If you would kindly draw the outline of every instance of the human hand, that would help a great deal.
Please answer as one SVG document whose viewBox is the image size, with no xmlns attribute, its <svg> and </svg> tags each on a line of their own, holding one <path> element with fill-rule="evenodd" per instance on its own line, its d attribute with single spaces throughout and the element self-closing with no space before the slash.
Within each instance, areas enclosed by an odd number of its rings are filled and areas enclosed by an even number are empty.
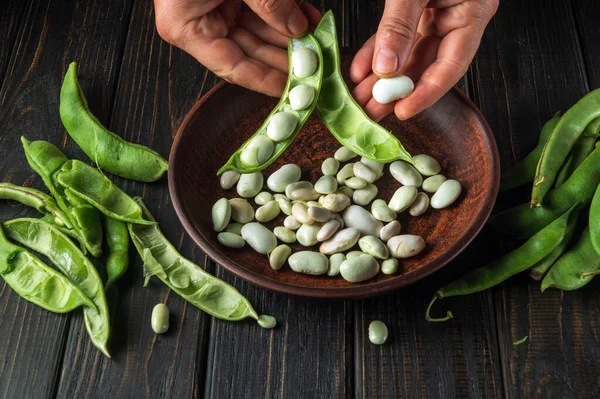
<svg viewBox="0 0 600 399">
<path fill-rule="evenodd" d="M 297 5 L 294 0 L 222 0 L 154 0 L 157 31 L 164 40 L 190 54 L 206 67 L 225 80 L 271 96 L 280 96 L 285 86 L 288 68 L 287 41 L 288 37 L 300 37 L 308 30 L 309 24 L 316 25 L 321 17 L 319 11 L 310 4 Z"/>
<path fill-rule="evenodd" d="M 351 65 L 350 74 L 351 78 L 357 85 L 352 93 L 355 99 L 373 119 L 379 120 L 393 111 L 399 119 L 406 120 L 434 104 L 463 76 L 474 56 L 486 26 L 496 11 L 500 0 L 386 0 L 385 9 L 376 35 L 370 38 L 356 55 Z M 396 76 L 400 74 L 407 75 L 415 82 L 414 92 L 406 98 L 385 105 L 377 103 L 372 97 L 372 87 L 379 78 Z"/>
</svg>

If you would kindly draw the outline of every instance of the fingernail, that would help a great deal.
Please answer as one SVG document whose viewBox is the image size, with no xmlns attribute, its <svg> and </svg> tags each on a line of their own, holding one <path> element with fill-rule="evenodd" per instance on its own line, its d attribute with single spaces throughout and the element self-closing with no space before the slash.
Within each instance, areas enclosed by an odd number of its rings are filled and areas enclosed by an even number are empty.
<svg viewBox="0 0 600 399">
<path fill-rule="evenodd" d="M 304 33 L 307 29 L 307 21 L 303 13 L 299 10 L 294 10 L 289 17 L 287 22 L 287 26 L 290 32 L 295 35 L 300 35 Z"/>
<path fill-rule="evenodd" d="M 375 60 L 374 67 L 376 73 L 386 74 L 395 72 L 398 68 L 398 56 L 394 52 L 390 50 L 385 48 L 381 48 L 377 53 Z"/>
</svg>

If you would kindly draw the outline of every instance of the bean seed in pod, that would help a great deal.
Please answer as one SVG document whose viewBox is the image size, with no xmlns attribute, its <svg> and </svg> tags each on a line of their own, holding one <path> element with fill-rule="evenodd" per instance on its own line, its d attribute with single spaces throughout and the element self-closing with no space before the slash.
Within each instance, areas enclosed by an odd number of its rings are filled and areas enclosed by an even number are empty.
<svg viewBox="0 0 600 399">
<path fill-rule="evenodd" d="M 339 171 L 336 176 L 339 185 L 344 185 L 346 181 L 347 180 L 353 177 L 354 177 L 353 164 L 354 166 L 353 162 L 348 164 L 344 165 Z"/>
<path fill-rule="evenodd" d="M 245 243 L 244 239 L 239 235 L 233 233 L 227 232 L 222 232 L 217 235 L 218 241 L 223 245 L 230 248 L 240 248 L 244 247 Z"/>
<path fill-rule="evenodd" d="M 424 176 L 432 176 L 437 174 L 441 172 L 441 167 L 439 163 L 432 157 L 424 154 L 414 155 L 413 158 L 417 171 Z"/>
<path fill-rule="evenodd" d="M 290 216 L 292 213 L 292 205 L 290 201 L 285 196 L 284 198 L 278 197 L 280 198 L 276 198 L 276 200 L 281 210 L 285 215 Z"/>
<path fill-rule="evenodd" d="M 256 195 L 254 199 L 255 203 L 259 205 L 264 205 L 269 202 L 274 200 L 274 198 L 272 194 L 268 192 L 264 191 Z"/>
<path fill-rule="evenodd" d="M 286 164 L 281 167 L 276 171 L 269 176 L 267 180 L 267 185 L 270 190 L 274 192 L 279 193 L 284 192 L 287 186 L 291 184 L 299 181 L 301 176 L 301 168 L 294 164 Z"/>
<path fill-rule="evenodd" d="M 378 194 L 378 187 L 373 184 L 369 184 L 362 189 L 354 190 L 352 198 L 355 203 L 359 205 L 365 206 L 371 202 Z"/>
<path fill-rule="evenodd" d="M 279 215 L 280 211 L 279 204 L 275 201 L 271 201 L 266 204 L 260 207 L 256 210 L 255 217 L 257 221 L 262 223 L 266 223 L 274 219 Z"/>
<path fill-rule="evenodd" d="M 399 75 L 391 78 L 383 78 L 378 80 L 374 85 L 372 91 L 373 98 L 380 104 L 387 104 L 406 97 L 412 93 L 414 89 L 414 82 L 408 77 L 403 75 Z"/>
<path fill-rule="evenodd" d="M 295 200 L 306 201 L 315 200 L 319 198 L 321 194 L 316 191 L 312 187 L 310 188 L 300 188 L 295 190 L 291 192 L 291 196 L 289 197 L 293 200 Z"/>
<path fill-rule="evenodd" d="M 336 276 L 340 274 L 340 269 L 341 263 L 346 260 L 346 256 L 342 253 L 338 253 L 331 255 L 329 258 L 329 264 L 328 268 L 327 273 L 330 276 Z"/>
<path fill-rule="evenodd" d="M 410 164 L 404 161 L 394 161 L 390 166 L 390 172 L 394 178 L 404 186 L 411 186 L 420 187 L 423 181 L 422 175 Z"/>
<path fill-rule="evenodd" d="M 318 65 L 318 61 L 317 56 L 314 51 L 308 48 L 303 47 L 295 50 L 292 52 L 291 61 L 294 75 L 299 78 L 305 78 L 311 76 L 316 70 Z"/>
<path fill-rule="evenodd" d="M 410 186 L 401 186 L 394 194 L 391 199 L 388 206 L 391 209 L 398 213 L 402 212 L 409 208 L 416 199 L 418 194 L 417 187 L 408 185 Z"/>
<path fill-rule="evenodd" d="M 365 254 L 364 252 L 357 250 L 353 250 L 355 251 L 351 251 L 346 254 L 346 259 L 352 259 L 352 258 L 360 256 Z"/>
<path fill-rule="evenodd" d="M 372 183 L 376 180 L 377 176 L 375 172 L 371 170 L 371 169 L 361 162 L 356 162 L 353 166 L 353 170 L 354 176 L 362 179 L 368 183 Z"/>
<path fill-rule="evenodd" d="M 314 220 L 309 216 L 308 212 L 308 208 L 304 204 L 300 203 L 295 203 L 292 207 L 292 214 L 296 219 L 299 222 L 303 224 L 310 224 L 314 223 Z"/>
<path fill-rule="evenodd" d="M 226 198 L 222 198 L 215 202 L 212 208 L 212 215 L 213 227 L 216 232 L 220 232 L 225 229 L 230 220 L 232 211 L 231 206 L 229 202 Z"/>
<path fill-rule="evenodd" d="M 235 223 L 230 223 L 226 226 L 225 231 L 228 232 L 242 236 L 241 235 L 241 228 L 244 226 L 240 223 L 234 222 Z"/>
<path fill-rule="evenodd" d="M 358 156 L 358 155 L 348 148 L 344 146 L 342 146 L 335 152 L 334 157 L 337 160 L 341 162 L 346 162 Z"/>
<path fill-rule="evenodd" d="M 399 263 L 397 259 L 393 258 L 389 258 L 389 259 L 384 260 L 381 265 L 381 270 L 383 274 L 389 275 L 393 274 L 397 272 Z"/>
<path fill-rule="evenodd" d="M 450 205 L 460 196 L 461 190 L 461 184 L 457 180 L 451 179 L 442 183 L 431 199 L 431 204 L 432 208 L 437 209 L 442 209 Z"/>
<path fill-rule="evenodd" d="M 255 167 L 261 165 L 271 157 L 274 151 L 274 143 L 270 138 L 264 135 L 255 136 L 242 151 L 240 155 L 240 159 L 243 164 L 249 167 Z"/>
<path fill-rule="evenodd" d="M 352 177 L 348 179 L 346 179 L 344 184 L 352 189 L 356 190 L 364 188 L 367 184 L 368 183 L 364 180 L 358 177 Z"/>
<path fill-rule="evenodd" d="M 297 190 L 300 189 L 313 189 L 313 185 L 311 182 L 305 181 L 298 181 L 288 185 L 285 189 L 285 194 L 288 198 L 292 199 L 292 192 Z"/>
<path fill-rule="evenodd" d="M 439 174 L 429 177 L 423 181 L 422 187 L 424 191 L 430 193 L 434 193 L 438 190 L 442 183 L 443 183 L 448 179 L 444 176 Z"/>
<path fill-rule="evenodd" d="M 307 212 L 310 217 L 314 220 L 320 222 L 326 222 L 330 220 L 331 218 L 331 213 L 328 209 L 321 207 L 309 207 Z"/>
<path fill-rule="evenodd" d="M 296 235 L 294 231 L 292 230 L 282 226 L 277 226 L 273 231 L 276 237 L 281 241 L 285 243 L 294 243 L 296 240 Z"/>
<path fill-rule="evenodd" d="M 292 250 L 288 245 L 283 244 L 276 247 L 269 255 L 269 264 L 273 270 L 280 270 L 287 260 L 291 254 Z"/>
<path fill-rule="evenodd" d="M 314 275 L 321 275 L 326 273 L 328 269 L 328 258 L 324 255 L 320 253 L 311 251 L 301 251 L 295 253 L 288 258 L 288 262 L 292 270 L 299 273 Z"/>
<path fill-rule="evenodd" d="M 382 241 L 386 242 L 391 238 L 395 236 L 400 235 L 399 234 L 401 230 L 401 225 L 399 221 L 395 220 L 387 224 L 381 229 L 380 234 L 379 236 Z"/>
<path fill-rule="evenodd" d="M 389 252 L 386 246 L 379 238 L 375 236 L 369 235 L 370 236 L 365 236 L 359 239 L 358 244 L 360 248 L 363 252 L 372 256 L 376 258 L 384 260 L 389 258 Z"/>
<path fill-rule="evenodd" d="M 239 173 L 235 171 L 226 171 L 221 175 L 220 180 L 220 184 L 223 189 L 227 190 L 233 187 L 238 181 L 240 177 L 240 173 Z"/>
<path fill-rule="evenodd" d="M 319 251 L 324 254 L 329 255 L 336 253 L 343 252 L 353 247 L 358 241 L 360 237 L 360 231 L 355 228 L 347 228 L 337 232 L 333 237 L 323 242 L 320 246 Z"/>
<path fill-rule="evenodd" d="M 257 195 L 261 190 L 264 182 L 262 173 L 259 171 L 253 173 L 241 175 L 237 185 L 237 192 L 240 197 L 247 198 L 251 198 Z"/>
<path fill-rule="evenodd" d="M 241 231 L 242 236 L 247 243 L 257 252 L 263 254 L 269 254 L 277 245 L 277 238 L 271 231 L 264 226 L 258 223 L 253 222 L 244 225 Z"/>
<path fill-rule="evenodd" d="M 314 245 L 318 243 L 317 235 L 322 227 L 322 223 L 316 223 L 309 225 L 304 223 L 296 232 L 296 238 L 299 243 L 305 247 L 309 247 Z"/>
<path fill-rule="evenodd" d="M 422 237 L 415 235 L 405 234 L 407 235 L 399 235 L 392 237 L 387 241 L 387 245 L 391 255 L 395 258 L 408 258 L 416 255 L 424 249 L 426 245 L 425 241 Z"/>
<path fill-rule="evenodd" d="M 315 184 L 314 189 L 317 193 L 322 194 L 330 194 L 335 192 L 338 188 L 338 183 L 335 177 L 327 175 L 320 178 Z"/>
<path fill-rule="evenodd" d="M 381 162 L 375 161 L 372 160 L 364 157 L 362 157 L 360 161 L 362 163 L 371 169 L 376 175 L 376 180 L 380 178 L 383 174 L 383 171 L 385 164 Z"/>
<path fill-rule="evenodd" d="M 371 212 L 376 219 L 381 221 L 384 222 L 390 222 L 394 221 L 397 217 L 397 213 L 393 210 L 391 209 L 387 206 L 381 206 L 374 208 Z"/>
<path fill-rule="evenodd" d="M 254 209 L 247 200 L 239 198 L 234 198 L 229 200 L 231 207 L 231 218 L 236 222 L 243 224 L 250 222 L 254 219 Z"/>
<path fill-rule="evenodd" d="M 333 193 L 335 194 L 330 194 L 325 197 L 322 203 L 323 207 L 330 210 L 330 211 L 335 213 L 340 212 L 348 207 L 351 203 L 350 198 L 343 194 L 339 194 Z"/>
<path fill-rule="evenodd" d="M 430 201 L 427 193 L 419 192 L 416 199 L 410 207 L 409 210 L 409 214 L 414 217 L 420 216 L 426 212 L 429 206 Z"/>
<path fill-rule="evenodd" d="M 271 329 L 275 327 L 277 323 L 275 318 L 271 316 L 267 315 L 262 315 L 258 317 L 257 322 L 259 326 L 265 329 Z"/>
<path fill-rule="evenodd" d="M 336 191 L 336 193 L 342 194 L 348 197 L 348 198 L 352 198 L 353 196 L 354 190 L 347 186 L 340 186 Z"/>
<path fill-rule="evenodd" d="M 346 226 L 349 227 L 358 229 L 363 235 L 370 235 L 379 236 L 380 231 L 383 226 L 382 222 L 374 218 L 372 214 L 360 206 L 356 205 L 351 205 L 343 212 L 343 219 Z"/>
<path fill-rule="evenodd" d="M 347 281 L 354 283 L 362 282 L 371 279 L 379 273 L 379 264 L 373 256 L 366 254 L 365 254 L 346 260 L 340 265 L 340 275 Z"/>
<path fill-rule="evenodd" d="M 292 215 L 288 216 L 284 219 L 284 227 L 285 227 L 291 230 L 296 230 L 301 227 L 302 224 Z"/>
<path fill-rule="evenodd" d="M 320 243 L 321 242 L 325 241 L 332 237 L 339 229 L 340 225 L 339 221 L 333 219 L 328 221 L 322 226 L 317 235 L 317 239 Z"/>
<path fill-rule="evenodd" d="M 290 90 L 289 95 L 289 101 L 290 105 L 293 110 L 298 111 L 303 110 L 309 107 L 312 103 L 314 99 L 315 95 L 315 90 L 310 86 L 305 84 L 301 84 Z"/>
<path fill-rule="evenodd" d="M 374 344 L 379 345 L 383 345 L 387 341 L 388 337 L 388 330 L 386 325 L 382 322 L 378 320 L 374 320 L 369 325 L 369 340 Z"/>
<path fill-rule="evenodd" d="M 335 176 L 339 169 L 340 163 L 337 159 L 333 158 L 328 158 L 322 163 L 321 168 L 322 173 L 326 176 Z"/>
<path fill-rule="evenodd" d="M 272 116 L 269 122 L 267 129 L 267 135 L 269 139 L 275 142 L 279 142 L 284 140 L 288 138 L 294 131 L 297 124 L 297 119 L 295 114 L 291 112 L 283 111 L 284 112 L 279 112 Z"/>
<path fill-rule="evenodd" d="M 387 207 L 387 203 L 385 200 L 381 199 L 377 199 L 372 203 L 371 207 L 371 211 L 378 207 Z"/>
<path fill-rule="evenodd" d="M 163 334 L 168 330 L 169 326 L 169 312 L 167 307 L 165 304 L 159 303 L 153 309 L 151 317 L 151 324 L 153 331 L 157 334 Z"/>
</svg>

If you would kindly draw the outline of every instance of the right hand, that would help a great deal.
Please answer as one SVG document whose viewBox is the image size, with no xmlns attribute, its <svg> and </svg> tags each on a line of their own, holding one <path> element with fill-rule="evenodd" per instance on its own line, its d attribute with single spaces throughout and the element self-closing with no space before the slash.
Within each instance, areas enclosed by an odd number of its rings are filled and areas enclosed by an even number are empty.
<svg viewBox="0 0 600 399">
<path fill-rule="evenodd" d="M 310 4 L 297 5 L 294 0 L 222 0 L 154 0 L 158 33 L 164 40 L 190 54 L 206 67 L 225 80 L 268 95 L 277 97 L 281 95 L 286 83 L 288 66 L 287 39 L 300 37 L 308 30 L 309 24 L 316 25 L 321 17 L 319 11 Z"/>
</svg>

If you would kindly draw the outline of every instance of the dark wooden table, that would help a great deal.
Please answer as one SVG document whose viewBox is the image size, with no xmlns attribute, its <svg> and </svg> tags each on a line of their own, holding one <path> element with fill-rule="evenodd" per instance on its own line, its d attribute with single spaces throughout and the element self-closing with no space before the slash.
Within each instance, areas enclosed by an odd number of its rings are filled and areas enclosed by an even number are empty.
<svg viewBox="0 0 600 399">
<path fill-rule="evenodd" d="M 136 257 L 126 276 L 107 292 L 112 318 L 111 360 L 105 358 L 89 343 L 80 311 L 67 315 L 54 315 L 19 298 L 4 282 L 0 283 L 0 396 L 15 398 L 38 397 L 185 397 L 289 397 L 293 398 L 334 397 L 600 397 L 600 280 L 576 292 L 539 291 L 539 285 L 523 274 L 487 292 L 444 301 L 442 307 L 452 308 L 457 319 L 440 325 L 424 321 L 424 308 L 437 286 L 484 262 L 509 245 L 486 229 L 454 263 L 411 287 L 385 296 L 363 300 L 330 302 L 283 296 L 249 285 L 212 263 L 198 250 L 183 231 L 170 204 L 166 181 L 151 185 L 116 180 L 130 194 L 143 195 L 169 237 L 185 255 L 238 288 L 259 309 L 277 317 L 281 326 L 268 332 L 250 322 L 230 323 L 210 318 L 156 282 L 142 289 L 141 261 Z M 72 157 L 87 159 L 67 136 L 58 116 L 59 88 L 68 63 L 76 60 L 90 105 L 101 121 L 131 141 L 146 143 L 167 157 L 174 134 L 189 108 L 219 80 L 186 54 L 162 41 L 156 32 L 152 5 L 150 0 L 5 0 L 0 7 L 0 174 L 2 180 L 42 188 L 41 180 L 26 165 L 19 138 L 50 140 Z M 460 85 L 484 113 L 495 134 L 504 170 L 534 147 L 541 125 L 557 110 L 565 110 L 589 90 L 600 86 L 600 3 L 594 0 L 503 0 L 497 14 L 488 27 L 474 62 Z M 343 46 L 359 46 L 375 32 L 385 2 L 371 0 L 313 1 L 322 10 L 332 9 L 338 19 Z M 172 313 L 170 332 L 156 337 L 150 330 L 151 308 L 158 302 L 166 302 Z M 383 319 L 390 328 L 391 340 L 383 347 L 371 345 L 365 335 L 372 319 Z M 17 205 L 0 203 L 0 220 L 36 214 Z M 527 334 L 530 340 L 518 347 L 511 344 Z"/>
</svg>

